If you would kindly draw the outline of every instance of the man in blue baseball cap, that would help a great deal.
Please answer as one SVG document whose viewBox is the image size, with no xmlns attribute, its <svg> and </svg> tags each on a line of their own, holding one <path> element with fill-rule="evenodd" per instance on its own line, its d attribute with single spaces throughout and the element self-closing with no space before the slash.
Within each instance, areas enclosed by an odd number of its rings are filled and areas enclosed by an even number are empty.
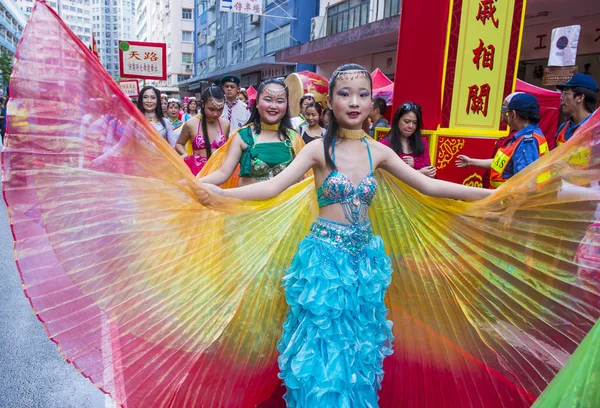
<svg viewBox="0 0 600 408">
<path fill-rule="evenodd" d="M 538 125 L 540 119 L 539 110 L 539 104 L 535 96 L 525 93 L 516 93 L 510 95 L 507 105 L 502 107 L 504 119 L 511 129 L 511 133 L 498 149 L 492 159 L 473 159 L 466 156 L 459 156 L 456 162 L 457 167 L 464 167 L 470 165 L 490 169 L 490 188 L 498 188 L 507 180 L 548 152 L 548 145 L 544 136 Z"/>
<path fill-rule="evenodd" d="M 556 86 L 561 92 L 561 106 L 563 110 L 569 117 L 567 121 L 561 124 L 556 135 L 556 146 L 560 146 L 570 139 L 578 128 L 587 121 L 596 107 L 598 99 L 598 85 L 591 75 L 580 73 L 576 73 L 567 83 Z"/>
</svg>

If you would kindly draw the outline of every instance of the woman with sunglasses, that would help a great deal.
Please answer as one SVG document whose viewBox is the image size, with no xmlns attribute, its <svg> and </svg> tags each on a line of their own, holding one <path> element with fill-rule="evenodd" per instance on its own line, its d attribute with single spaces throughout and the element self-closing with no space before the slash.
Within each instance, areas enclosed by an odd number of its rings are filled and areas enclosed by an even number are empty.
<svg viewBox="0 0 600 408">
<path fill-rule="evenodd" d="M 422 123 L 422 119 L 421 106 L 411 102 L 405 102 L 396 112 L 393 119 L 391 129 L 388 134 L 381 142 L 392 149 L 403 159 L 406 164 L 425 175 L 433 178 L 436 174 L 436 168 L 431 165 L 427 140 L 421 135 Z"/>
</svg>

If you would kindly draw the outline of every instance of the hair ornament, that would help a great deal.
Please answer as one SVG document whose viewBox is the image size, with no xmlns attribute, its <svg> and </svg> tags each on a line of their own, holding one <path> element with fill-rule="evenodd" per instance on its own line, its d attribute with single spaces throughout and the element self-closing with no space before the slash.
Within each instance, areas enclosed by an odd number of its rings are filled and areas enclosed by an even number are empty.
<svg viewBox="0 0 600 408">
<path fill-rule="evenodd" d="M 352 69 L 350 70 L 337 70 L 332 73 L 331 81 L 336 80 L 334 79 L 351 80 L 367 77 L 371 75 L 367 70 L 361 69 Z"/>
<path fill-rule="evenodd" d="M 287 86 L 282 87 L 284 89 L 276 90 L 272 88 L 267 85 L 267 86 L 264 87 L 264 91 L 270 96 L 274 98 L 278 98 L 285 97 L 286 95 Z"/>
<path fill-rule="evenodd" d="M 212 85 L 209 89 L 210 99 L 215 107 L 218 109 L 220 109 L 224 107 L 225 103 L 224 99 L 220 101 L 216 99 L 213 95 L 212 90 Z M 195 102 L 195 97 L 194 100 Z"/>
</svg>

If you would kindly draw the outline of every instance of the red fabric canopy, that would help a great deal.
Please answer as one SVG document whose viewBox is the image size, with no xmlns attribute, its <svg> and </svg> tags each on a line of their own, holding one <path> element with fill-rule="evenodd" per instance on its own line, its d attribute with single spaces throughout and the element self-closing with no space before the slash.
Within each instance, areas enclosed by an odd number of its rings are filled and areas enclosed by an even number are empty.
<svg viewBox="0 0 600 408">
<path fill-rule="evenodd" d="M 378 68 L 377 68 L 371 73 L 372 83 L 372 88 L 375 90 L 391 85 L 393 85 L 393 82 Z"/>
<path fill-rule="evenodd" d="M 540 87 L 535 86 L 524 81 L 517 79 L 515 91 L 528 93 L 533 95 L 537 98 L 540 105 L 540 115 L 541 119 L 539 125 L 548 143 L 550 149 L 555 148 L 555 135 L 557 131 L 560 109 L 560 92 L 548 90 Z"/>
</svg>

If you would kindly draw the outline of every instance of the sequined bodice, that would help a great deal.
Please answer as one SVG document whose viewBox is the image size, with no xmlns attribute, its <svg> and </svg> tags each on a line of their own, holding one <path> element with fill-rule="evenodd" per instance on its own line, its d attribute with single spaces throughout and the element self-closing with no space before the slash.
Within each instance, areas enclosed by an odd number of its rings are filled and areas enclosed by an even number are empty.
<svg viewBox="0 0 600 408">
<path fill-rule="evenodd" d="M 197 134 L 194 138 L 192 142 L 192 146 L 193 150 L 201 150 L 206 149 L 206 143 L 204 137 L 201 133 L 201 120 L 200 118 Z M 222 130 L 220 121 L 218 121 L 219 125 L 219 130 L 217 136 L 213 142 L 211 142 L 211 149 L 217 149 L 222 146 L 227 142 L 227 139 L 223 133 Z"/>
<path fill-rule="evenodd" d="M 376 193 L 377 187 L 377 179 L 372 171 L 367 174 L 356 188 L 349 179 L 344 174 L 337 171 L 332 171 L 323 182 L 317 192 L 319 206 L 322 207 L 332 204 L 339 203 L 351 203 L 355 205 L 363 203 L 369 206 Z"/>
<path fill-rule="evenodd" d="M 332 171 L 325 179 L 317 191 L 317 196 L 319 207 L 322 207 L 337 203 L 342 204 L 346 218 L 353 223 L 362 222 L 367 219 L 367 211 L 377 191 L 377 181 L 373 169 L 371 155 L 367 140 L 362 138 L 367 147 L 371 171 L 366 175 L 356 187 L 352 183 L 347 176 L 336 170 Z M 334 158 L 335 140 L 332 149 L 332 161 Z"/>
</svg>

